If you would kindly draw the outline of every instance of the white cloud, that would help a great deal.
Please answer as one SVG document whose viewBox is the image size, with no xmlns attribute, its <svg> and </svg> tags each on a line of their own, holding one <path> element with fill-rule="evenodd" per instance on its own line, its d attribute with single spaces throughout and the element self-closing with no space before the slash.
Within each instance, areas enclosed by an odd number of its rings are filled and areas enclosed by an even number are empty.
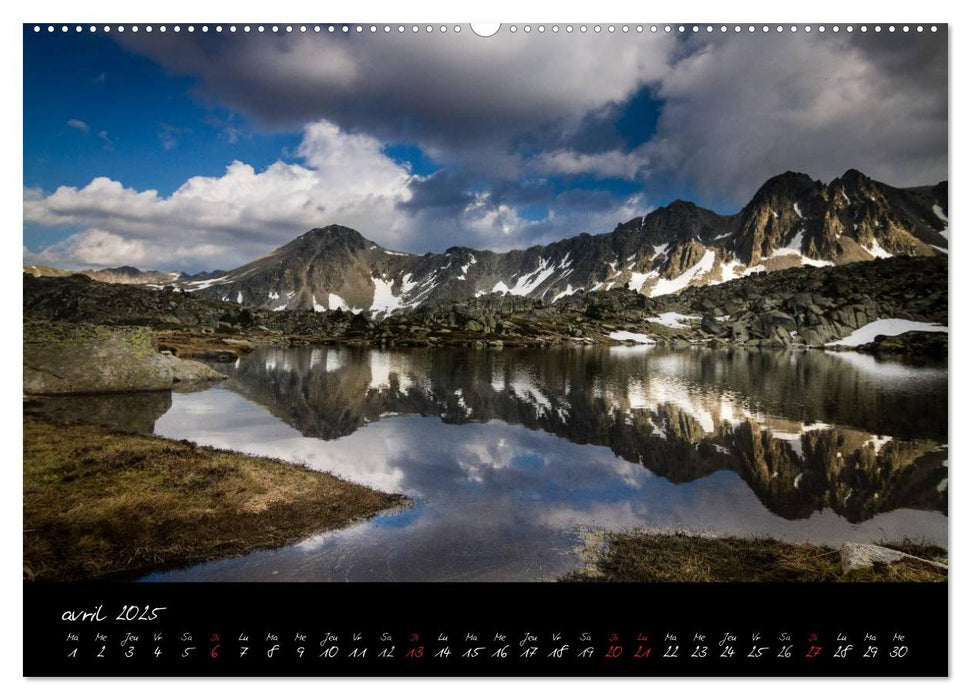
<svg viewBox="0 0 971 700">
<path fill-rule="evenodd" d="M 521 232 L 524 222 L 513 207 L 506 204 L 493 202 L 488 192 L 476 196 L 473 201 L 468 204 L 463 212 L 463 216 L 467 228 L 485 240 L 492 241 L 492 249 L 501 249 L 505 247 L 502 238 L 509 238 Z"/>
<path fill-rule="evenodd" d="M 314 226 L 338 223 L 377 233 L 385 242 L 392 243 L 406 231 L 408 221 L 396 214 L 396 204 L 409 200 L 412 175 L 381 152 L 381 143 L 368 136 L 344 133 L 332 124 L 319 122 L 307 126 L 298 153 L 304 164 L 276 162 L 259 173 L 246 163 L 232 162 L 221 177 L 192 177 L 167 198 L 152 190 L 138 191 L 106 177 L 97 177 L 83 188 L 61 187 L 47 196 L 36 189 L 24 190 L 24 222 L 53 227 L 75 227 L 83 230 L 59 243 L 28 255 L 38 262 L 76 266 L 142 262 L 179 267 L 235 265 L 265 253 Z"/>
<path fill-rule="evenodd" d="M 389 248 L 421 252 L 458 244 L 502 250 L 553 240 L 584 231 L 601 232 L 648 209 L 641 196 L 620 205 L 610 197 L 577 203 L 564 202 L 540 220 L 522 218 L 514 204 L 505 201 L 490 190 L 468 193 L 466 205 L 441 211 L 403 208 L 422 179 L 385 155 L 380 141 L 368 135 L 345 132 L 326 120 L 307 125 L 296 153 L 300 163 L 275 162 L 262 171 L 235 160 L 220 177 L 192 176 L 168 197 L 153 190 L 138 190 L 106 177 L 98 177 L 82 188 L 62 186 L 49 195 L 35 188 L 25 188 L 23 204 L 24 223 L 75 229 L 75 233 L 53 245 L 25 253 L 25 262 L 73 268 L 130 264 L 161 269 L 195 270 L 233 267 L 270 252 L 309 229 L 336 223 L 356 228 L 367 237 Z"/>
<path fill-rule="evenodd" d="M 69 119 L 66 123 L 67 126 L 73 129 L 75 129 L 86 135 L 90 132 L 90 126 L 82 120 L 76 119 Z"/>
<path fill-rule="evenodd" d="M 565 149 L 536 155 L 528 160 L 526 167 L 544 174 L 590 174 L 606 178 L 636 179 L 644 175 L 648 164 L 647 156 L 638 150 L 627 152 L 616 150 L 597 153 L 580 153 Z"/>
<path fill-rule="evenodd" d="M 115 234 L 99 229 L 90 229 L 73 235 L 62 241 L 46 248 L 38 254 L 29 256 L 36 263 L 56 264 L 61 262 L 65 256 L 96 266 L 139 265 L 146 259 L 146 248 L 143 242 L 136 240 L 127 240 Z"/>
</svg>

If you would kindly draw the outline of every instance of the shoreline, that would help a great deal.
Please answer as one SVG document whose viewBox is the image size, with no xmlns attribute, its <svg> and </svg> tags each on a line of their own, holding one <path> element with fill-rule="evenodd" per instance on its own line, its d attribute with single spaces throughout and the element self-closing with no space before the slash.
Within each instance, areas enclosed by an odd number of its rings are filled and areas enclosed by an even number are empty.
<svg viewBox="0 0 971 700">
<path fill-rule="evenodd" d="M 624 346 L 632 342 L 676 347 L 805 348 L 939 359 L 947 357 L 948 332 L 926 333 L 929 327 L 947 331 L 947 261 L 938 259 L 905 257 L 820 268 L 798 267 L 707 286 L 691 286 L 674 295 L 648 297 L 624 287 L 578 292 L 551 300 L 496 293 L 395 309 L 395 313 L 307 307 L 306 300 L 292 302 L 293 308 L 274 308 L 230 302 L 209 294 L 99 282 L 81 275 L 23 278 L 25 319 L 35 324 L 66 323 L 108 327 L 125 325 L 151 328 L 160 349 L 178 356 L 231 362 L 260 345 L 338 344 L 377 347 L 479 347 Z M 855 347 L 839 348 L 842 341 L 850 341 Z M 41 324 L 37 326 L 40 336 L 47 333 Z"/>
<path fill-rule="evenodd" d="M 583 562 L 581 567 L 559 578 L 560 582 L 720 583 L 782 582 L 787 583 L 878 582 L 946 582 L 948 578 L 947 551 L 934 545 L 907 540 L 890 543 L 846 543 L 839 549 L 822 545 L 786 542 L 768 537 L 741 537 L 677 532 L 635 531 L 593 531 L 586 533 L 580 555 Z"/>
<path fill-rule="evenodd" d="M 467 337 L 456 334 L 434 339 L 407 337 L 388 340 L 334 336 L 269 335 L 240 333 L 226 335 L 186 331 L 156 331 L 158 346 L 180 357 L 212 362 L 232 362 L 263 346 L 288 348 L 310 346 L 333 347 L 353 347 L 385 350 L 397 348 L 463 348 L 500 350 L 506 348 L 574 348 L 597 347 L 601 348 L 722 349 L 849 353 L 909 361 L 946 360 L 946 333 L 911 332 L 901 336 L 884 336 L 885 340 L 852 346 L 834 345 L 777 344 L 742 343 L 711 339 L 689 341 L 660 339 L 647 343 L 617 341 L 609 338 L 521 337 Z M 930 352 L 925 351 L 926 339 L 942 335 L 944 343 L 943 351 L 936 344 Z"/>
<path fill-rule="evenodd" d="M 24 581 L 130 580 L 154 570 L 178 568 L 291 544 L 313 534 L 343 528 L 387 510 L 410 505 L 410 500 L 399 494 L 388 494 L 289 462 L 200 446 L 190 442 L 116 431 L 89 424 L 58 422 L 24 415 L 23 551 Z"/>
</svg>

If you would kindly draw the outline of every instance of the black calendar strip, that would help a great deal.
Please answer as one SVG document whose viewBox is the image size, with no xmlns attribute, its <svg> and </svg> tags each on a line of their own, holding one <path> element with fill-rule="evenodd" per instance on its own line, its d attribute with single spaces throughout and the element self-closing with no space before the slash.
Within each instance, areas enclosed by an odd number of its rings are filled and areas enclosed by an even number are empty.
<svg viewBox="0 0 971 700">
<path fill-rule="evenodd" d="M 612 676 L 947 676 L 947 584 L 709 584 L 687 585 L 643 584 L 334 584 L 25 584 L 25 676 Z"/>
</svg>

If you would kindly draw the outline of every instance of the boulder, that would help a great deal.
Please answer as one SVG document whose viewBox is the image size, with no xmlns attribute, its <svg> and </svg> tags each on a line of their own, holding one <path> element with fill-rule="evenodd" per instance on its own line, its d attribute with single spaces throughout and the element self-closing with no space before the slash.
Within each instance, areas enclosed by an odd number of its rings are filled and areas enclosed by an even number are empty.
<svg viewBox="0 0 971 700">
<path fill-rule="evenodd" d="M 721 336 L 726 331 L 726 327 L 723 323 L 719 322 L 710 314 L 707 314 L 702 317 L 701 326 L 702 330 L 712 335 Z"/>
<path fill-rule="evenodd" d="M 800 329 L 800 336 L 805 344 L 811 346 L 821 346 L 834 339 L 830 333 L 827 333 L 823 327 L 811 327 Z"/>
<path fill-rule="evenodd" d="M 794 319 L 789 315 L 780 311 L 769 311 L 758 316 L 758 321 L 767 332 L 771 328 L 780 327 L 787 331 L 791 331 L 796 329 L 796 324 Z"/>
<path fill-rule="evenodd" d="M 789 315 L 777 310 L 775 311 L 768 311 L 759 315 L 751 326 L 751 330 L 753 334 L 766 339 L 773 339 L 784 344 L 788 342 L 789 333 L 796 330 L 796 321 Z"/>
<path fill-rule="evenodd" d="M 918 562 L 938 568 L 946 573 L 948 567 L 943 564 L 911 555 L 882 546 L 866 543 L 846 543 L 841 547 L 840 554 L 841 565 L 844 575 L 854 570 L 871 568 L 877 563 L 888 564 L 906 560 L 914 562 Z"/>
<path fill-rule="evenodd" d="M 741 343 L 747 342 L 750 338 L 746 324 L 742 322 L 732 323 L 730 327 L 731 335 L 731 339 L 736 342 Z"/>
<path fill-rule="evenodd" d="M 38 323 L 24 325 L 23 390 L 25 394 L 46 395 L 165 390 L 176 384 L 219 380 L 225 377 L 203 363 L 163 354 L 155 348 L 150 330 L 142 327 L 112 327 L 83 324 Z"/>
</svg>

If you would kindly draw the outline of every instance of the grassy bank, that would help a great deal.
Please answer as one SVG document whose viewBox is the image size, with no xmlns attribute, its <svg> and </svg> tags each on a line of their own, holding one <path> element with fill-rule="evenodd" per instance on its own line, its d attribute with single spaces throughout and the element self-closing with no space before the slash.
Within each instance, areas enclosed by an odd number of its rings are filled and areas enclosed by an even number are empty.
<svg viewBox="0 0 971 700">
<path fill-rule="evenodd" d="M 946 581 L 946 573 L 935 567 L 911 559 L 843 573 L 838 550 L 823 546 L 787 543 L 767 538 L 710 537 L 680 533 L 671 534 L 634 531 L 591 535 L 585 552 L 586 568 L 564 576 L 565 581 L 652 582 L 825 582 L 848 581 L 925 582 Z M 946 559 L 946 552 L 938 547 L 912 542 L 902 542 L 883 545 L 914 556 L 936 561 Z"/>
<path fill-rule="evenodd" d="M 197 446 L 188 442 L 114 432 L 90 425 L 56 423 L 25 416 L 24 423 L 24 578 L 35 580 L 127 579 L 152 569 L 174 567 L 280 546 L 320 531 L 341 527 L 407 501 L 402 495 L 386 494 L 290 463 Z"/>
</svg>

